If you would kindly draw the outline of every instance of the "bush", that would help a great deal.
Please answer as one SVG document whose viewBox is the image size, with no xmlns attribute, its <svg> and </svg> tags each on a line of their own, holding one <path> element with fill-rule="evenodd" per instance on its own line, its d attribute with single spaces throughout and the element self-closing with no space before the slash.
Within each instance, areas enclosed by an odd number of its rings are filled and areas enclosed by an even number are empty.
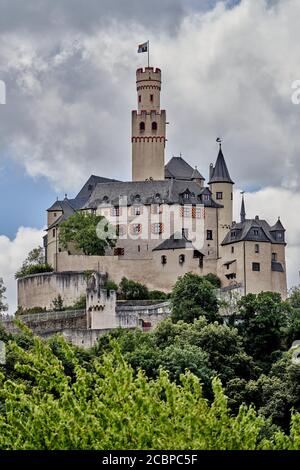
<svg viewBox="0 0 300 470">
<path fill-rule="evenodd" d="M 87 295 L 83 294 L 75 301 L 73 305 L 66 307 L 65 306 L 65 310 L 82 310 L 86 309 L 86 296 Z"/>
<path fill-rule="evenodd" d="M 149 299 L 152 300 L 161 300 L 166 301 L 168 298 L 168 294 L 165 293 L 165 292 L 157 290 L 151 290 L 153 291 L 149 291 Z"/>
<path fill-rule="evenodd" d="M 28 309 L 24 309 L 21 307 L 19 307 L 15 313 L 16 316 L 26 315 L 31 314 L 35 314 L 39 313 L 46 312 L 46 308 L 37 306 Z"/>
<path fill-rule="evenodd" d="M 112 280 L 108 279 L 105 284 L 105 290 L 106 288 L 109 292 L 111 290 L 118 291 L 118 285 Z"/>
<path fill-rule="evenodd" d="M 30 265 L 26 267 L 22 267 L 20 271 L 16 272 L 15 277 L 16 279 L 35 274 L 42 273 L 53 272 L 53 267 L 47 263 L 42 264 Z"/>
<path fill-rule="evenodd" d="M 119 295 L 122 300 L 148 300 L 149 298 L 149 291 L 147 287 L 141 283 L 130 280 L 125 277 L 123 277 L 119 286 Z"/>
<path fill-rule="evenodd" d="M 220 278 L 216 275 L 212 273 L 210 273 L 204 276 L 204 278 L 210 282 L 215 288 L 221 288 L 221 282 Z"/>
</svg>

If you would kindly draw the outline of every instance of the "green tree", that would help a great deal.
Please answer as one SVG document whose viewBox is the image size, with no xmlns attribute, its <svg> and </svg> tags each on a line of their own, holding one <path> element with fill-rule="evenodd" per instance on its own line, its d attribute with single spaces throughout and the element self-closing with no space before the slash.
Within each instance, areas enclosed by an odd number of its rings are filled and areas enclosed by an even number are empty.
<svg viewBox="0 0 300 470">
<path fill-rule="evenodd" d="M 45 262 L 44 252 L 43 248 L 39 246 L 39 247 L 35 248 L 29 252 L 20 269 L 15 273 L 15 278 L 21 278 L 28 275 L 36 274 L 45 272 L 49 272 L 53 271 L 52 266 Z"/>
<path fill-rule="evenodd" d="M 221 282 L 220 278 L 216 275 L 212 273 L 210 273 L 204 276 L 204 278 L 210 282 L 215 288 L 220 288 L 221 286 Z"/>
<path fill-rule="evenodd" d="M 5 295 L 6 289 L 6 288 L 4 285 L 3 279 L 1 277 L 0 279 L 0 314 L 8 310 L 8 307 L 5 301 L 6 299 Z"/>
<path fill-rule="evenodd" d="M 125 277 L 123 277 L 119 286 L 119 295 L 121 299 L 126 300 L 148 300 L 149 298 L 149 291 L 147 287 L 141 283 L 130 280 Z"/>
<path fill-rule="evenodd" d="M 8 378 L 2 372 L 0 376 L 1 385 L 0 395 L 3 406 L 0 417 L 0 450 L 26 450 L 135 449 L 196 449 L 205 450 L 274 448 L 274 439 L 261 439 L 265 423 L 264 418 L 257 416 L 254 409 L 242 406 L 235 417 L 230 411 L 219 380 L 213 379 L 213 401 L 211 405 L 203 398 L 201 385 L 196 377 L 190 373 L 180 376 L 180 387 L 170 381 L 167 372 L 161 371 L 157 380 L 150 380 L 140 371 L 136 374 L 126 362 L 115 344 L 112 352 L 93 362 L 88 370 L 76 355 L 76 351 L 61 338 L 57 338 L 54 346 L 36 337 L 25 348 L 13 342 L 9 343 L 8 350 L 14 359 L 15 370 L 27 380 Z M 299 447 L 298 415 L 295 415 L 293 429 L 296 438 L 278 433 L 276 438 L 279 448 Z"/>
<path fill-rule="evenodd" d="M 218 302 L 214 288 L 208 280 L 198 275 L 191 273 L 187 273 L 178 279 L 171 293 L 172 315 L 173 322 L 174 321 L 182 320 L 186 322 L 193 322 L 196 317 L 205 316 L 210 321 L 220 320 L 218 313 Z"/>
<path fill-rule="evenodd" d="M 60 295 L 59 293 L 57 297 L 53 299 L 52 303 L 54 311 L 63 311 L 64 309 L 64 303 L 61 294 Z"/>
<path fill-rule="evenodd" d="M 115 246 L 116 242 L 112 235 L 112 228 L 108 221 L 102 216 L 97 215 L 93 213 L 85 213 L 82 211 L 78 211 L 61 224 L 59 230 L 59 242 L 66 250 L 70 242 L 74 244 L 76 249 L 81 251 L 86 255 L 95 255 L 104 256 L 106 248 L 111 248 Z M 103 228 L 103 233 L 100 237 L 97 233 L 97 228 L 100 223 Z"/>
<path fill-rule="evenodd" d="M 272 361 L 271 354 L 282 349 L 282 339 L 284 330 L 287 324 L 289 309 L 286 303 L 282 302 L 280 294 L 272 292 L 262 292 L 258 294 L 249 294 L 243 297 L 238 303 L 239 310 L 238 314 L 242 321 L 238 327 L 240 333 L 243 337 L 246 351 L 256 359 L 266 364 L 270 364 Z"/>
<path fill-rule="evenodd" d="M 300 308 L 300 286 L 295 286 L 289 290 L 288 301 L 293 308 Z"/>
</svg>

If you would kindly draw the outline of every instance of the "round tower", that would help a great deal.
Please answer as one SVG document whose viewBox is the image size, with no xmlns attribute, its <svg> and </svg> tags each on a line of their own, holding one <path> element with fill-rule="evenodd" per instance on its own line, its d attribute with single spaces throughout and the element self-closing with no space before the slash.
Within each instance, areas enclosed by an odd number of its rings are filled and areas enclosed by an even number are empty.
<svg viewBox="0 0 300 470">
<path fill-rule="evenodd" d="M 141 68 L 136 71 L 136 78 L 138 110 L 132 111 L 132 177 L 133 181 L 139 181 L 149 179 L 160 180 L 164 180 L 164 173 L 165 157 L 164 159 L 166 136 L 166 112 L 160 109 L 161 69 L 150 67 L 144 69 Z"/>
</svg>

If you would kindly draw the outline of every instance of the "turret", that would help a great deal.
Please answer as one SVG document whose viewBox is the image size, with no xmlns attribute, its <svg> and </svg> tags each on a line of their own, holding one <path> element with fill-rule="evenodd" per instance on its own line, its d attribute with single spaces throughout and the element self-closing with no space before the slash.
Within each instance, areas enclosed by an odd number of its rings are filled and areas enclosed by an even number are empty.
<svg viewBox="0 0 300 470">
<path fill-rule="evenodd" d="M 218 226 L 218 240 L 221 244 L 232 224 L 233 216 L 233 195 L 232 188 L 234 183 L 231 178 L 228 170 L 222 150 L 222 145 L 220 139 L 218 139 L 219 143 L 219 151 L 215 166 L 210 166 L 210 176 L 209 185 L 215 201 L 224 207 L 219 209 Z"/>
<path fill-rule="evenodd" d="M 166 114 L 164 110 L 160 110 L 161 70 L 157 68 L 147 67 L 144 69 L 141 68 L 136 71 L 136 78 L 138 110 L 132 111 L 132 177 L 133 181 L 140 181 L 148 179 L 160 180 L 164 179 L 165 150 L 166 134 Z"/>
</svg>

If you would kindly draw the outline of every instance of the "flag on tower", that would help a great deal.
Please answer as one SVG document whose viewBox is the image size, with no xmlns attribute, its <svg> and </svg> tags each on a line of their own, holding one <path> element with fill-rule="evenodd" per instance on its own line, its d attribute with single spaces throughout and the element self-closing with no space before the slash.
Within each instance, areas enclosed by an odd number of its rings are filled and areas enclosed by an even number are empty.
<svg viewBox="0 0 300 470">
<path fill-rule="evenodd" d="M 138 51 L 137 52 L 139 53 L 148 52 L 148 41 L 144 43 L 139 45 L 138 47 Z"/>
</svg>

